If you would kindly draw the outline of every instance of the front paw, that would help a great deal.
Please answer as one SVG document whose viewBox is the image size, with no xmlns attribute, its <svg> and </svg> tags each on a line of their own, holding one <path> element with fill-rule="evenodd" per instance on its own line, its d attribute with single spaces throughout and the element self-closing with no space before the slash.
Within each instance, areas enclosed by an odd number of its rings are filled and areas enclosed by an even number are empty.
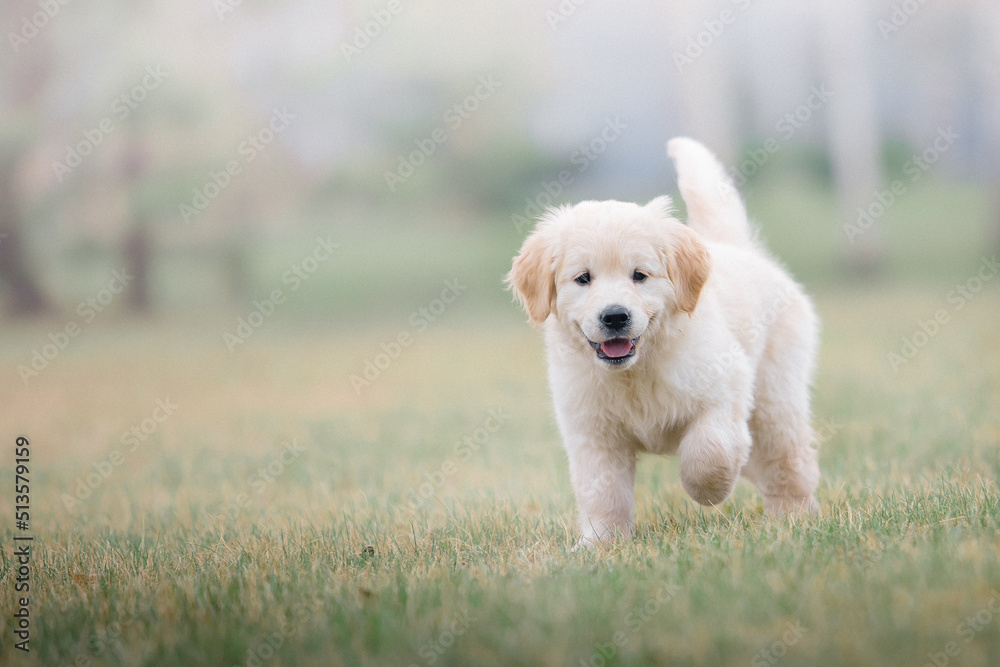
<svg viewBox="0 0 1000 667">
<path fill-rule="evenodd" d="M 599 529 L 594 526 L 589 524 L 585 526 L 583 533 L 573 549 L 573 551 L 579 551 L 589 549 L 599 544 L 620 541 L 629 541 L 632 537 L 632 523 L 618 524 L 611 527 L 602 527 Z"/>
</svg>

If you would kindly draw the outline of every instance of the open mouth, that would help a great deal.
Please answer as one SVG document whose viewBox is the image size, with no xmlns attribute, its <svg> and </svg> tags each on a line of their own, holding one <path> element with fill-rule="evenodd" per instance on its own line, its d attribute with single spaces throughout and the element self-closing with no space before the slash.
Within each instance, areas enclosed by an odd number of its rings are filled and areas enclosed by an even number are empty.
<svg viewBox="0 0 1000 667">
<path fill-rule="evenodd" d="M 589 344 L 596 352 L 598 358 L 605 362 L 613 365 L 622 364 L 628 359 L 634 356 L 639 337 L 631 339 L 627 338 L 613 338 L 600 343 L 596 343 L 588 339 Z"/>
</svg>

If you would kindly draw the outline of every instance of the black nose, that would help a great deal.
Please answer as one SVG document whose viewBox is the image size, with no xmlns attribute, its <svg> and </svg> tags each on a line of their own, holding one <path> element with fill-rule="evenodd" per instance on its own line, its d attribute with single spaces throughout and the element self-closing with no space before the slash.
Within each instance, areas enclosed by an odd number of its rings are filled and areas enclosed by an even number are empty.
<svg viewBox="0 0 1000 667">
<path fill-rule="evenodd" d="M 613 305 L 604 310 L 600 317 L 602 323 L 609 329 L 617 331 L 622 329 L 628 325 L 630 320 L 630 315 L 627 309 L 618 305 Z"/>
</svg>

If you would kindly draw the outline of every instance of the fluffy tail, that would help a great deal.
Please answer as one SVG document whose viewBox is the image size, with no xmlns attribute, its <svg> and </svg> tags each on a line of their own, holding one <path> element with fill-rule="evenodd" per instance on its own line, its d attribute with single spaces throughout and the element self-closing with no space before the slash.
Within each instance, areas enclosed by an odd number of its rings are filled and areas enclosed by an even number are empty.
<svg viewBox="0 0 1000 667">
<path fill-rule="evenodd" d="M 688 225 L 708 240 L 739 245 L 751 243 L 753 236 L 744 205 L 732 181 L 714 155 L 701 143 L 687 137 L 677 137 L 668 142 L 666 150 L 675 163 L 681 195 L 686 204 L 688 213 Z"/>
</svg>

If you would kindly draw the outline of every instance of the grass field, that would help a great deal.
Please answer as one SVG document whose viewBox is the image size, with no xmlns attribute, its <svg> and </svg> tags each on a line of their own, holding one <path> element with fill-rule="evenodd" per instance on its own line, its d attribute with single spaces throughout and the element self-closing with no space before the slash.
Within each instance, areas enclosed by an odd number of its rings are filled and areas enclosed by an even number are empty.
<svg viewBox="0 0 1000 667">
<path fill-rule="evenodd" d="M 1000 665 L 1000 418 L 1000 354 L 995 343 L 1000 290 L 990 283 L 958 312 L 947 303 L 946 292 L 900 288 L 830 290 L 817 297 L 826 332 L 815 397 L 815 421 L 822 435 L 822 517 L 790 522 L 764 520 L 759 496 L 746 484 L 720 509 L 698 508 L 682 492 L 674 459 L 645 458 L 639 468 L 636 540 L 574 554 L 574 502 L 544 383 L 542 342 L 513 311 L 484 320 L 458 301 L 425 331 L 386 325 L 370 338 L 270 322 L 231 355 L 221 340 L 230 318 L 191 325 L 170 321 L 97 322 L 25 387 L 12 381 L 26 350 L 43 343 L 52 323 L 9 327 L 2 352 L 4 427 L 30 437 L 32 494 L 31 653 L 13 650 L 13 529 L 4 521 L 0 662 L 31 665 L 453 665 L 500 664 L 855 665 Z M 911 360 L 894 371 L 886 357 L 942 307 L 951 317 Z M 350 380 L 402 330 L 413 338 L 369 386 L 353 389 Z M 0 512 L 12 514 L 13 487 L 4 480 Z M 122 437 L 135 426 L 145 439 Z M 9 442 L 4 470 L 14 461 Z"/>
<path fill-rule="evenodd" d="M 963 186 L 927 182 L 886 214 L 890 280 L 833 282 L 843 241 L 828 192 L 806 180 L 790 188 L 787 180 L 759 183 L 747 198 L 774 250 L 813 288 L 825 329 L 813 414 L 821 439 L 821 517 L 785 522 L 765 520 L 760 499 L 747 484 L 717 510 L 698 507 L 684 495 L 674 459 L 642 458 L 638 472 L 636 539 L 575 553 L 575 509 L 565 460 L 550 411 L 541 340 L 498 286 L 521 237 L 505 219 L 481 230 L 466 224 L 449 231 L 370 225 L 333 234 L 342 249 L 231 351 L 223 340 L 250 307 L 214 312 L 171 309 L 184 297 L 212 302 L 210 267 L 174 267 L 160 287 L 165 307 L 147 319 L 124 318 L 114 307 L 94 320 L 25 385 L 17 369 L 77 317 L 71 305 L 103 284 L 106 267 L 65 279 L 66 313 L 41 322 L 4 322 L 0 350 L 0 432 L 4 440 L 0 514 L 14 515 L 14 438 L 31 439 L 31 653 L 13 649 L 18 578 L 13 521 L 0 521 L 0 664 L 35 665 L 593 665 L 996 665 L 1000 663 L 1000 355 L 997 345 L 1000 280 L 973 281 L 981 267 L 988 194 Z M 256 266 L 261 298 L 314 246 L 315 235 L 273 246 Z M 436 303 L 448 279 L 463 285 L 454 301 Z"/>
</svg>

